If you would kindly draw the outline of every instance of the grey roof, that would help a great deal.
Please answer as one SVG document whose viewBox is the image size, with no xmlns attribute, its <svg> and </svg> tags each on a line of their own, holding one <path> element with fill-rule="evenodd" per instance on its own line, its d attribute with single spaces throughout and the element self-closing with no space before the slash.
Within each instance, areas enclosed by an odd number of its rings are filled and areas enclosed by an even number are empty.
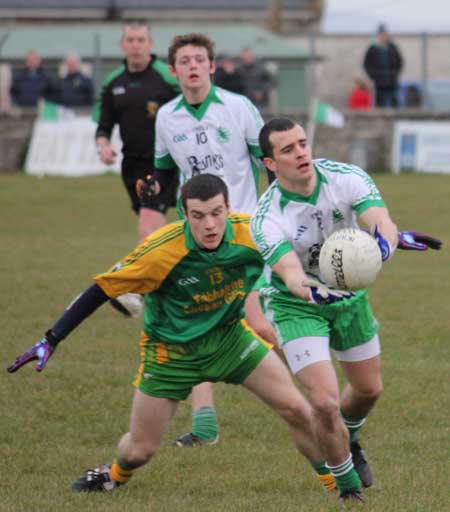
<svg viewBox="0 0 450 512">
<path fill-rule="evenodd" d="M 4 43 L 0 50 L 2 58 L 8 60 L 22 59 L 25 53 L 31 49 L 38 51 L 44 59 L 59 59 L 70 52 L 77 52 L 82 58 L 90 59 L 95 56 L 97 47 L 102 58 L 114 59 L 121 58 L 122 54 L 119 45 L 122 24 L 73 24 L 64 26 L 52 24 L 41 24 L 28 25 L 16 25 L 10 28 L 4 27 L 0 28 L 0 45 L 5 37 Z M 305 49 L 291 43 L 284 38 L 262 28 L 253 25 L 217 24 L 194 24 L 152 25 L 151 31 L 155 42 L 155 50 L 158 55 L 165 58 L 167 54 L 167 49 L 173 37 L 178 34 L 184 34 L 192 32 L 201 32 L 207 34 L 216 42 L 216 54 L 225 53 L 236 56 L 243 47 L 251 47 L 259 57 L 275 59 L 305 59 L 309 57 Z"/>
<path fill-rule="evenodd" d="M 0 0 L 0 8 L 5 8 L 18 10 L 37 9 L 58 9 L 62 8 L 69 9 L 97 9 L 102 8 L 107 9 L 113 7 L 121 9 L 203 9 L 207 10 L 222 9 L 230 10 L 257 9 L 267 8 L 271 0 L 157 0 L 64 0 L 63 2 L 60 0 Z M 299 9 L 308 8 L 312 6 L 317 6 L 319 0 L 283 0 L 282 3 L 284 9 Z"/>
</svg>

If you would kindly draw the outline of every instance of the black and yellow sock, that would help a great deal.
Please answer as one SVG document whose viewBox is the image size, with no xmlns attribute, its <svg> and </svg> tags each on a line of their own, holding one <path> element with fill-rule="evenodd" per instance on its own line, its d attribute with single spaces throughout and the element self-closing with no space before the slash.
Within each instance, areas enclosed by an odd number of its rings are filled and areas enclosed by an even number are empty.
<svg viewBox="0 0 450 512">
<path fill-rule="evenodd" d="M 337 466 L 331 466 L 327 463 L 326 466 L 334 477 L 338 488 L 341 492 L 352 489 L 361 490 L 361 484 L 360 479 L 354 468 L 352 459 L 352 455 L 350 454 L 345 461 Z"/>
<path fill-rule="evenodd" d="M 111 479 L 115 481 L 119 485 L 126 484 L 133 475 L 137 468 L 125 463 L 121 460 L 119 458 L 115 458 L 111 466 L 110 475 Z"/>
<path fill-rule="evenodd" d="M 205 441 L 212 441 L 216 439 L 219 430 L 216 411 L 214 407 L 205 406 L 192 412 L 192 434 Z"/>
<path fill-rule="evenodd" d="M 334 478 L 330 471 L 326 466 L 325 460 L 324 460 L 311 464 L 316 473 L 317 478 L 326 491 L 331 491 L 336 489 L 336 483 Z"/>
<path fill-rule="evenodd" d="M 350 443 L 358 440 L 358 432 L 365 422 L 367 417 L 351 417 L 346 415 L 341 411 L 342 418 L 349 432 L 350 436 Z"/>
</svg>

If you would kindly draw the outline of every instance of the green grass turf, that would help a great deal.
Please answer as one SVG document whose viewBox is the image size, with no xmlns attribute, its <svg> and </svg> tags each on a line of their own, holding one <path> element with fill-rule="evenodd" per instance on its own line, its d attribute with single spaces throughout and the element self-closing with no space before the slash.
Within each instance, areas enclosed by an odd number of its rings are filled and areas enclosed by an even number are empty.
<svg viewBox="0 0 450 512">
<path fill-rule="evenodd" d="M 118 176 L 76 179 L 64 178 L 37 178 L 9 173 L 0 177 L 1 356 L 0 387 L 0 512 L 95 511 L 121 512 L 128 511 L 330 511 L 339 509 L 335 498 L 323 494 L 305 460 L 293 451 L 286 427 L 269 410 L 243 389 L 222 385 L 215 387 L 221 430 L 221 442 L 215 447 L 192 450 L 176 450 L 169 445 L 172 439 L 190 428 L 190 407 L 182 403 L 158 456 L 146 467 L 137 472 L 130 485 L 111 495 L 73 495 L 69 484 L 87 468 L 111 460 L 118 437 L 127 430 L 132 388 L 130 384 L 138 364 L 138 322 L 123 319 L 107 305 L 86 321 L 60 347 L 42 375 L 29 366 L 10 376 L 4 369 L 20 353 L 41 337 L 76 294 L 91 284 L 90 276 L 106 269 L 133 248 L 137 239 L 137 224 Z M 442 237 L 445 246 L 441 252 L 415 253 L 397 252 L 371 290 L 372 304 L 382 328 L 385 392 L 364 428 L 362 442 L 369 455 L 378 483 L 366 492 L 369 511 L 449 511 L 449 423 L 450 253 L 450 176 L 406 175 L 396 176 L 381 174 L 374 176 L 400 228 L 421 230 Z"/>
</svg>

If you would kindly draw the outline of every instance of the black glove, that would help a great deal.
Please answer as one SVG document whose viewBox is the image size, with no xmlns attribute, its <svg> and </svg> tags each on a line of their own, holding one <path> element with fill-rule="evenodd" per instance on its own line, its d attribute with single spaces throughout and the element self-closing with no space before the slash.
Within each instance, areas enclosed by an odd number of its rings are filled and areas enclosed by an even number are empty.
<svg viewBox="0 0 450 512">
<path fill-rule="evenodd" d="M 149 206 L 149 202 L 153 199 L 153 197 L 159 194 L 160 190 L 159 184 L 154 177 L 148 175 L 143 179 L 139 179 L 136 184 L 136 190 L 141 206 L 145 207 Z"/>
</svg>

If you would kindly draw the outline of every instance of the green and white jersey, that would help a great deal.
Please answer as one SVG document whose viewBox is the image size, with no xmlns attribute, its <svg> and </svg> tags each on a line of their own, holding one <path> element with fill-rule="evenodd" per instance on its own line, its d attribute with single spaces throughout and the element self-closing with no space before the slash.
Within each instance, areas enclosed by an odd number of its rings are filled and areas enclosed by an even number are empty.
<svg viewBox="0 0 450 512">
<path fill-rule="evenodd" d="M 208 333 L 220 326 L 228 325 L 241 319 L 244 299 L 263 270 L 263 261 L 250 235 L 250 216 L 246 214 L 231 214 L 228 219 L 223 241 L 216 251 L 205 251 L 198 247 L 191 233 L 189 225 L 185 220 L 167 225 L 147 237 L 136 249 L 107 272 L 96 276 L 95 281 L 111 299 L 129 292 L 145 294 L 143 331 L 152 339 L 174 344 L 187 343 Z"/>
<path fill-rule="evenodd" d="M 246 97 L 212 86 L 208 95 L 201 105 L 195 108 L 188 104 L 184 96 L 179 96 L 159 109 L 156 120 L 155 169 L 179 168 L 181 185 L 191 177 L 201 173 L 210 173 L 221 177 L 228 186 L 232 211 L 252 213 L 256 207 L 257 199 L 259 168 L 256 158 L 262 156 L 258 142 L 258 136 L 263 123 L 261 116 L 255 107 Z"/>
<path fill-rule="evenodd" d="M 358 227 L 356 216 L 373 206 L 385 206 L 379 191 L 370 176 L 357 166 L 323 159 L 318 159 L 313 161 L 318 180 L 315 189 L 309 197 L 304 197 L 282 189 L 277 179 L 260 199 L 255 213 L 252 218 L 251 228 L 252 236 L 265 262 L 265 276 L 269 283 L 278 290 L 287 291 L 285 285 L 277 275 L 269 270 L 283 255 L 292 250 L 297 254 L 306 273 L 315 278 L 319 278 L 319 252 L 326 238 L 339 229 L 350 227 Z"/>
</svg>

